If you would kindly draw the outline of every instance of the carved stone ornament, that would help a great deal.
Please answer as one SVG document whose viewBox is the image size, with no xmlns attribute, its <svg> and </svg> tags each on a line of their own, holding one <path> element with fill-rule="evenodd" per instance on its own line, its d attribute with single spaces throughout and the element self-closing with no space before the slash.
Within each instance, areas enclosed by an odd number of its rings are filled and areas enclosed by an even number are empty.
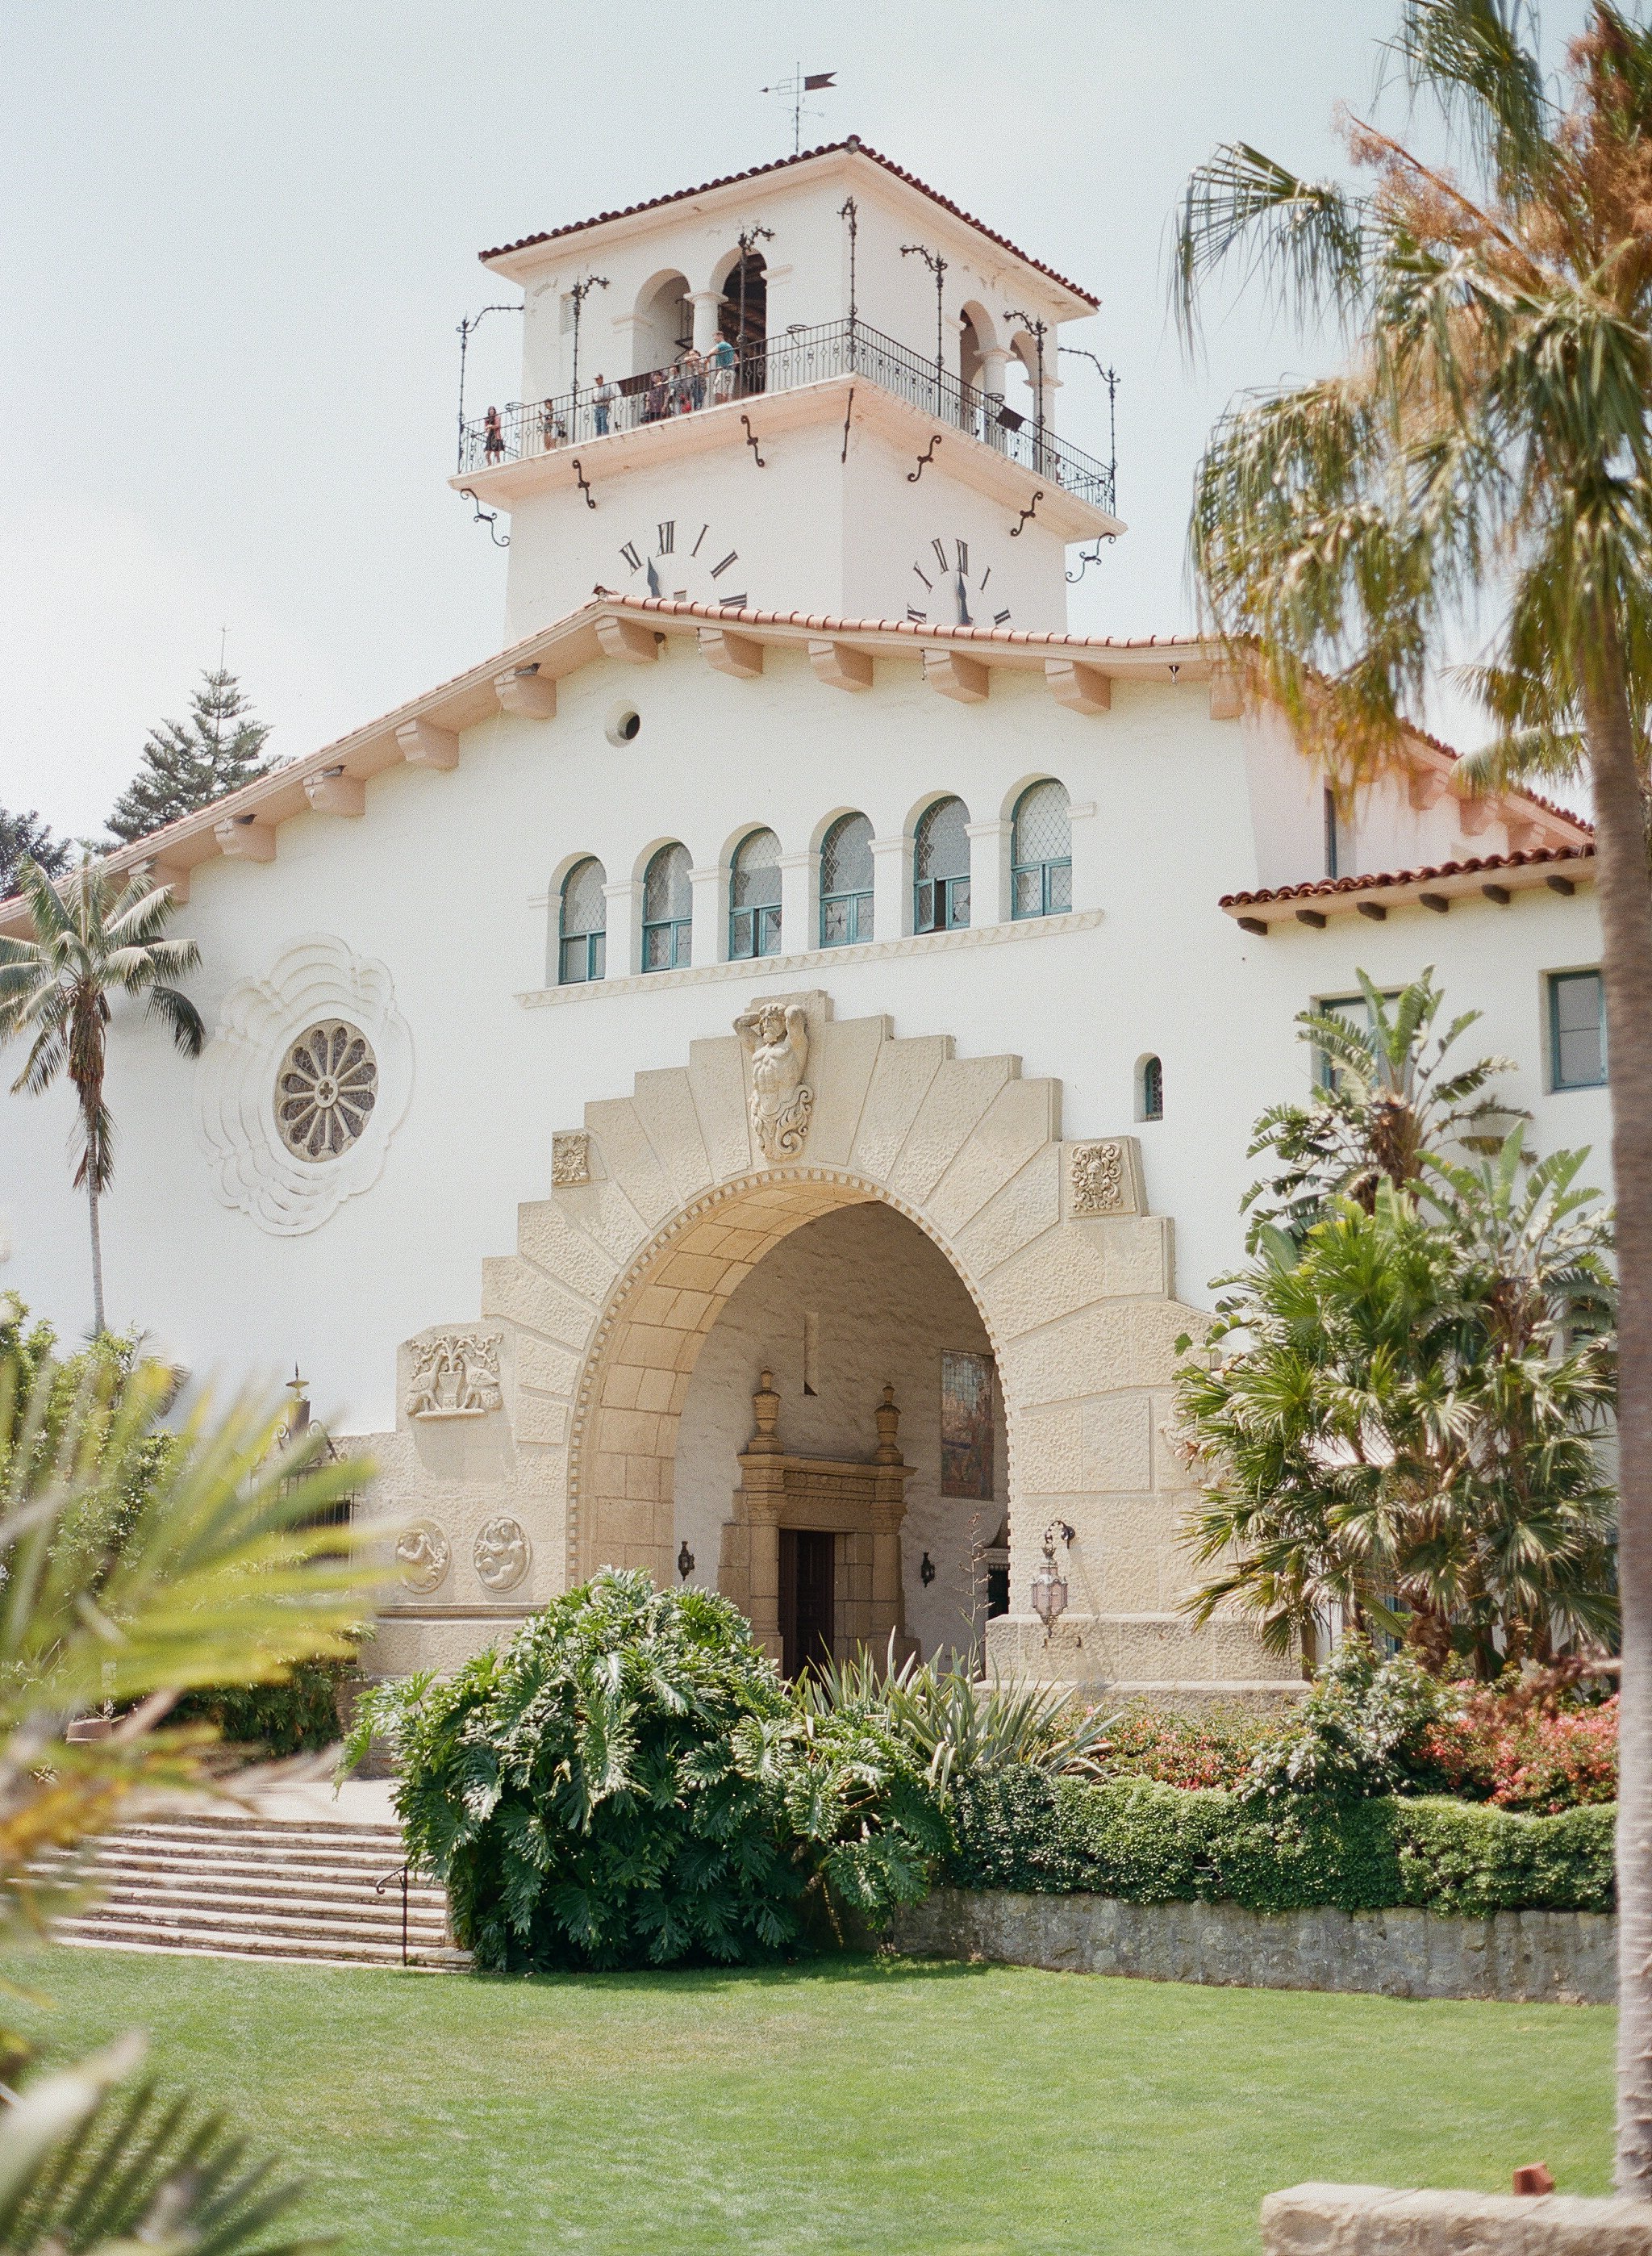
<svg viewBox="0 0 1652 2256">
<path fill-rule="evenodd" d="M 412 1047 L 407 1025 L 396 1007 L 390 974 L 383 963 L 357 956 L 340 938 L 317 934 L 293 942 L 277 959 L 265 977 L 239 983 L 225 996 L 218 1025 L 202 1054 L 195 1082 L 196 1124 L 219 1200 L 274 1235 L 299 1235 L 321 1227 L 347 1199 L 371 1188 L 383 1170 L 390 1142 L 406 1112 L 412 1083 Z"/>
<path fill-rule="evenodd" d="M 552 1179 L 554 1188 L 571 1188 L 587 1183 L 591 1179 L 589 1159 L 589 1134 L 585 1131 L 553 1132 L 552 1139 Z"/>
<path fill-rule="evenodd" d="M 814 1094 L 805 1080 L 810 1046 L 807 1013 L 798 1004 L 763 1003 L 735 1021 L 735 1027 L 749 1058 L 752 1088 L 749 1106 L 751 1125 L 764 1155 L 772 1161 L 797 1159 L 801 1153 L 808 1133 Z"/>
<path fill-rule="evenodd" d="M 397 1540 L 394 1556 L 404 1588 L 417 1595 L 428 1595 L 439 1588 L 448 1574 L 451 1562 L 450 1546 L 441 1528 L 432 1521 L 425 1519 L 406 1527 Z"/>
<path fill-rule="evenodd" d="M 476 1536 L 474 1555 L 477 1578 L 489 1590 L 503 1593 L 517 1586 L 528 1573 L 532 1552 L 527 1533 L 517 1520 L 509 1516 L 496 1516 L 486 1522 Z"/>
<path fill-rule="evenodd" d="M 1096 1216 L 1124 1213 L 1129 1209 L 1126 1176 L 1126 1155 L 1122 1146 L 1114 1139 L 1074 1146 L 1070 1155 L 1072 1212 L 1077 1216 Z"/>
<path fill-rule="evenodd" d="M 431 1420 L 478 1417 L 501 1407 L 503 1397 L 500 1381 L 501 1336 L 453 1330 L 412 1344 L 412 1362 L 404 1403 L 409 1419 Z"/>
</svg>

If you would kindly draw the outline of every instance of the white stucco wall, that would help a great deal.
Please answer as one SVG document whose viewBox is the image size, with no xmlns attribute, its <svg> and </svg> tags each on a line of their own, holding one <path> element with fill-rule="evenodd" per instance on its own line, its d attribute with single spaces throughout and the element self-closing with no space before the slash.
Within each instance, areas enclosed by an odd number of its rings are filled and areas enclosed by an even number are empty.
<svg viewBox="0 0 1652 2256">
<path fill-rule="evenodd" d="M 412 1097 L 377 1183 L 310 1235 L 276 1238 L 218 1202 L 193 1120 L 197 1074 L 138 1014 L 117 1008 L 108 1091 L 122 1138 L 105 1227 L 111 1317 L 142 1320 L 196 1370 L 285 1378 L 299 1361 L 322 1409 L 350 1431 L 390 1426 L 395 1343 L 426 1324 L 477 1313 L 482 1258 L 514 1246 L 517 1202 L 546 1194 L 552 1130 L 579 1126 L 585 1103 L 629 1092 L 636 1071 L 682 1064 L 692 1040 L 726 1033 L 749 996 L 787 984 L 825 985 L 840 1019 L 887 1012 L 899 1034 L 950 1034 L 962 1054 L 1017 1054 L 1027 1075 L 1060 1078 L 1065 1135 L 1141 1134 L 1151 1208 L 1175 1217 L 1177 1291 L 1197 1303 L 1241 1250 L 1237 1202 L 1253 1171 L 1243 1153 L 1255 1115 L 1309 1075 L 1290 1021 L 1312 997 L 1349 991 L 1357 965 L 1389 985 L 1433 962 L 1453 1005 L 1487 1012 L 1470 1041 L 1511 1054 L 1537 1145 L 1592 1143 L 1594 1179 L 1606 1179 L 1606 1092 L 1548 1093 L 1544 1078 L 1543 973 L 1599 961 L 1593 893 L 1519 892 L 1507 908 L 1469 897 L 1443 917 L 1400 907 L 1381 925 L 1339 915 L 1320 933 L 1284 923 L 1265 939 L 1241 934 L 1217 899 L 1262 881 L 1252 818 L 1258 758 L 1241 723 L 1211 722 L 1202 686 L 1117 683 L 1110 713 L 1087 719 L 1055 705 L 1038 674 L 995 671 L 988 702 L 963 707 L 925 687 L 917 660 L 879 661 L 875 690 L 854 696 L 822 685 L 799 652 L 773 651 L 756 681 L 717 674 L 681 639 L 653 666 L 595 662 L 562 682 L 554 721 L 496 718 L 467 732 L 453 773 L 396 767 L 370 782 L 362 819 L 305 815 L 281 827 L 272 864 L 206 863 L 177 924 L 200 941 L 203 966 L 187 983 L 211 1027 L 231 984 L 263 976 L 297 936 L 328 933 L 388 967 L 413 1047 Z M 1079 811 L 1073 824 L 1073 921 L 784 972 L 764 963 L 723 972 L 704 960 L 728 945 L 711 879 L 695 974 L 585 991 L 524 1011 L 517 995 L 544 987 L 552 878 L 580 853 L 597 853 L 613 882 L 637 878 L 653 843 L 681 837 L 698 868 L 714 870 L 749 826 L 771 824 L 789 856 L 794 908 L 807 894 L 810 850 L 835 811 L 863 808 L 880 839 L 902 839 L 931 795 L 956 790 L 978 823 L 1005 819 L 1021 785 L 1041 773 L 1061 778 Z M 0 1230 L 16 1247 L 0 1278 L 75 1335 L 89 1314 L 84 1208 L 68 1186 L 67 1098 L 0 1102 Z M 1164 1060 L 1165 1118 L 1135 1126 L 1135 1068 L 1149 1051 Z M 986 918 L 1003 838 L 977 836 L 976 915 Z M 622 700 L 643 716 L 634 744 L 611 747 L 603 719 Z M 900 857 L 883 906 L 910 927 L 910 888 Z M 1428 859 L 1466 850 L 1437 808 Z"/>
<path fill-rule="evenodd" d="M 988 1353 L 988 1336 L 970 1296 L 942 1252 L 912 1224 L 886 1206 L 851 1206 L 802 1227 L 771 1251 L 729 1299 L 699 1356 L 683 1414 L 676 1463 L 677 1526 L 696 1558 L 695 1584 L 715 1588 L 720 1534 L 739 1473 L 735 1460 L 753 1434 L 752 1397 L 763 1368 L 770 1369 L 783 1405 L 777 1430 L 788 1452 L 868 1461 L 877 1443 L 873 1414 L 886 1382 L 896 1388 L 902 1457 L 916 1470 L 908 1485 L 902 1552 L 908 1627 L 926 1656 L 977 1643 L 986 1589 L 975 1587 L 974 1551 L 991 1543 L 1007 1507 L 1006 1450 L 1001 1410 L 995 1420 L 994 1464 L 996 1501 L 968 1502 L 940 1496 L 940 1357 L 946 1350 Z M 805 1392 L 805 1318 L 812 1318 L 818 1341 L 815 1394 Z M 919 1574 L 927 1550 L 937 1573 L 926 1589 Z"/>
</svg>

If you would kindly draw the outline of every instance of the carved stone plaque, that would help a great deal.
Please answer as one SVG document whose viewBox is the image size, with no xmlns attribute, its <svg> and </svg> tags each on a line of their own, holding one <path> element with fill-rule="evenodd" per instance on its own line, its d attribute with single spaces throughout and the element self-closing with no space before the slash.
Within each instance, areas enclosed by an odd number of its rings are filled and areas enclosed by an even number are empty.
<svg viewBox="0 0 1652 2256">
<path fill-rule="evenodd" d="M 450 1546 L 442 1530 L 435 1522 L 424 1519 L 406 1527 L 397 1540 L 394 1556 L 404 1587 L 416 1595 L 428 1595 L 439 1588 L 448 1574 L 451 1562 Z"/>
<path fill-rule="evenodd" d="M 413 1358 L 405 1399 L 406 1414 L 413 1420 L 481 1416 L 500 1407 L 503 1398 L 500 1383 L 500 1336 L 452 1330 L 412 1345 Z"/>
<path fill-rule="evenodd" d="M 517 1520 L 509 1516 L 496 1516 L 487 1520 L 475 1539 L 474 1555 L 477 1578 L 488 1588 L 501 1594 L 516 1587 L 526 1576 L 532 1555 L 527 1533 Z"/>
<path fill-rule="evenodd" d="M 1112 1139 L 1073 1146 L 1070 1154 L 1071 1182 L 1071 1210 L 1076 1216 L 1121 1214 L 1130 1210 L 1125 1153 L 1121 1143 Z"/>
<path fill-rule="evenodd" d="M 552 1139 L 552 1179 L 553 1186 L 559 1188 L 575 1187 L 590 1181 L 589 1135 L 586 1131 L 553 1132 Z"/>
</svg>

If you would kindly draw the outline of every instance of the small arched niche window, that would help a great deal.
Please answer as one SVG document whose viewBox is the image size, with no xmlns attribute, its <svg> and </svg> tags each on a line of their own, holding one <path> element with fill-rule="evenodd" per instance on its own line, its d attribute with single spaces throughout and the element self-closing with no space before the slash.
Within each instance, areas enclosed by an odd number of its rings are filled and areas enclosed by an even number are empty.
<svg viewBox="0 0 1652 2256">
<path fill-rule="evenodd" d="M 1017 800 L 1012 822 L 1012 914 L 1016 919 L 1045 916 L 1069 909 L 1072 904 L 1069 797 L 1065 789 L 1058 781 L 1048 780 L 1030 786 Z"/>
<path fill-rule="evenodd" d="M 689 856 L 685 846 L 675 842 L 661 847 L 650 859 L 644 877 L 642 966 L 644 972 L 673 969 L 691 962 L 692 892 Z"/>
<path fill-rule="evenodd" d="M 825 948 L 872 939 L 874 927 L 874 889 L 871 821 L 862 814 L 853 813 L 840 817 L 829 828 L 822 845 L 820 861 L 820 945 Z"/>
<path fill-rule="evenodd" d="M 916 834 L 914 860 L 914 928 L 918 934 L 967 927 L 970 921 L 968 811 L 960 798 L 948 797 L 931 804 L 920 819 Z"/>
<path fill-rule="evenodd" d="M 1156 1121 L 1163 1118 L 1163 1086 L 1162 1061 L 1157 1055 L 1149 1054 L 1142 1060 L 1138 1069 L 1138 1117 L 1143 1121 Z"/>
<path fill-rule="evenodd" d="M 559 908 L 559 983 L 587 983 L 605 976 L 606 923 L 605 871 L 601 861 L 587 857 L 569 871 L 562 884 Z"/>
<path fill-rule="evenodd" d="M 735 851 L 731 871 L 729 946 L 731 960 L 773 955 L 780 952 L 782 923 L 778 838 L 764 828 L 747 834 Z"/>
</svg>

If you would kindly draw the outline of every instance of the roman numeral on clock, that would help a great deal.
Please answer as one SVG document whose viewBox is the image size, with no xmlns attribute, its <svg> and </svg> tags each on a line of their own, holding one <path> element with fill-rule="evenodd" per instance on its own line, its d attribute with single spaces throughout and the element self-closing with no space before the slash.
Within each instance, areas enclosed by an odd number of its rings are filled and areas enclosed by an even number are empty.
<svg viewBox="0 0 1652 2256">
<path fill-rule="evenodd" d="M 925 623 L 927 616 L 924 610 L 909 605 L 905 615 L 909 622 L 917 623 Z"/>
<path fill-rule="evenodd" d="M 657 527 L 657 553 L 663 555 L 673 553 L 675 527 L 674 520 L 661 521 Z"/>
<path fill-rule="evenodd" d="M 938 537 L 931 539 L 931 546 L 938 559 L 938 568 L 944 573 L 949 568 L 949 560 L 945 548 Z"/>
<path fill-rule="evenodd" d="M 643 560 L 633 542 L 628 542 L 622 546 L 620 552 L 630 569 L 634 572 L 640 568 Z"/>
<path fill-rule="evenodd" d="M 956 540 L 957 568 L 960 574 L 967 575 L 968 570 L 968 549 L 967 542 L 960 539 Z"/>
<path fill-rule="evenodd" d="M 1011 616 L 1010 609 L 1007 607 L 994 615 L 994 623 L 995 626 L 1002 626 L 1009 621 Z"/>
<path fill-rule="evenodd" d="M 738 551 L 731 551 L 717 564 L 711 568 L 710 576 L 714 580 L 718 578 L 737 560 Z"/>
<path fill-rule="evenodd" d="M 912 568 L 927 590 L 932 590 L 933 584 L 924 573 L 919 566 L 915 562 Z"/>
<path fill-rule="evenodd" d="M 703 523 L 699 534 L 693 546 L 690 553 L 691 558 L 698 555 L 699 547 L 705 538 L 709 527 L 707 523 Z"/>
</svg>

